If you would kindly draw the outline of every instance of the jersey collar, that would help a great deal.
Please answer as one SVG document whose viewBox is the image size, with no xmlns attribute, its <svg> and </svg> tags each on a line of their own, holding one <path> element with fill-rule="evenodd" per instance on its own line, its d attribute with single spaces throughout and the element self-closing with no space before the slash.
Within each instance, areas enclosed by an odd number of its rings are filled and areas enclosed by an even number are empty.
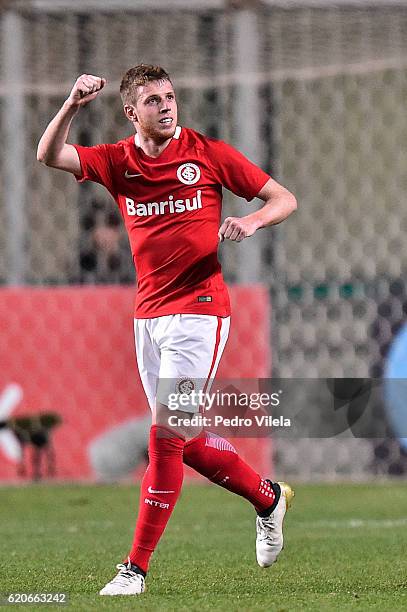
<svg viewBox="0 0 407 612">
<path fill-rule="evenodd" d="M 181 130 L 182 130 L 181 126 L 177 126 L 173 137 L 171 138 L 174 139 L 178 139 L 180 138 Z M 134 142 L 136 146 L 136 147 L 140 148 L 140 141 L 138 133 L 136 133 L 134 137 Z"/>
</svg>

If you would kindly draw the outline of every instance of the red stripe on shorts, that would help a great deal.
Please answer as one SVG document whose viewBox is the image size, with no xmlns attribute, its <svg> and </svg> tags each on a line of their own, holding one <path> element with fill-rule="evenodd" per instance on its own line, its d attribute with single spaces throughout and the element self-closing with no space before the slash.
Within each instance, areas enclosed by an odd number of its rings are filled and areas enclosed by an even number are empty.
<svg viewBox="0 0 407 612">
<path fill-rule="evenodd" d="M 213 357 L 208 377 L 205 384 L 203 390 L 204 395 L 205 393 L 213 370 L 215 365 L 219 348 L 220 340 L 221 336 L 222 318 L 218 316 L 217 319 L 217 324 L 216 337 Z"/>
</svg>

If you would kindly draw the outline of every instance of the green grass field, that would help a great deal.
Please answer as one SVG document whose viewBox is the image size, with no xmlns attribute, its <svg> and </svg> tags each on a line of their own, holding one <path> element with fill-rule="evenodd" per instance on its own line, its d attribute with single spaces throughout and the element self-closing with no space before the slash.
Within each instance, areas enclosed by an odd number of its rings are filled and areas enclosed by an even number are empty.
<svg viewBox="0 0 407 612">
<path fill-rule="evenodd" d="M 121 560 L 131 540 L 138 498 L 138 488 L 125 486 L 34 486 L 0 489 L 0 592 L 68 592 L 71 610 L 106 610 L 239 610 L 289 611 L 298 610 L 375 610 L 407 610 L 407 488 L 400 484 L 372 484 L 368 485 L 343 485 L 297 486 L 293 508 L 288 513 L 285 524 L 285 549 L 275 567 L 261 570 L 256 564 L 254 550 L 254 513 L 247 502 L 215 486 L 186 486 L 151 565 L 145 594 L 136 598 L 101 598 L 97 591 L 115 574 L 115 564 Z M 46 606 L 47 610 L 65 607 Z M 32 610 L 42 607 L 24 605 Z M 16 609 L 15 605 L 0 609 Z"/>
</svg>

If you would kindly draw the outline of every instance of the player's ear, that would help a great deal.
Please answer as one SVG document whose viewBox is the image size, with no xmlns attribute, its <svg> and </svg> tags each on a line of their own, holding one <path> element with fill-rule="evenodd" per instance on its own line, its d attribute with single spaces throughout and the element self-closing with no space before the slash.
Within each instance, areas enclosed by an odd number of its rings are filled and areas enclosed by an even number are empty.
<svg viewBox="0 0 407 612">
<path fill-rule="evenodd" d="M 125 104 L 123 108 L 124 108 L 124 112 L 128 120 L 133 123 L 133 122 L 137 122 L 138 120 L 135 107 L 133 105 Z"/>
</svg>

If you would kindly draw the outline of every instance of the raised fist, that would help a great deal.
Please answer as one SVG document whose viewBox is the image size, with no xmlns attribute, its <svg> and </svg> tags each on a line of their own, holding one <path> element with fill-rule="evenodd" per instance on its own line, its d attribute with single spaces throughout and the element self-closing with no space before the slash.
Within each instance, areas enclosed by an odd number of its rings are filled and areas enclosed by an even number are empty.
<svg viewBox="0 0 407 612">
<path fill-rule="evenodd" d="M 68 102 L 74 106 L 80 107 L 85 105 L 95 99 L 106 83 L 106 79 L 92 75 L 82 74 L 76 81 L 68 97 Z"/>
</svg>

